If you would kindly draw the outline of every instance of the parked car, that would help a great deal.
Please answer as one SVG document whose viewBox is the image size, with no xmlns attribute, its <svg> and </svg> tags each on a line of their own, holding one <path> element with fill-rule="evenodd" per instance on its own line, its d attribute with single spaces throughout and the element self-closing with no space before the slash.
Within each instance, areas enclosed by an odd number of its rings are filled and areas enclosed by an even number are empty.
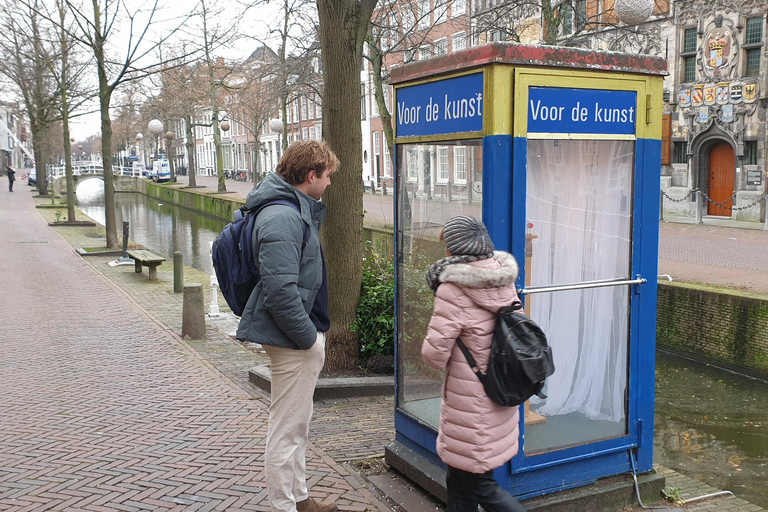
<svg viewBox="0 0 768 512">
<path fill-rule="evenodd" d="M 29 172 L 27 176 L 27 181 L 29 186 L 36 185 L 36 171 L 33 167 Z"/>
</svg>

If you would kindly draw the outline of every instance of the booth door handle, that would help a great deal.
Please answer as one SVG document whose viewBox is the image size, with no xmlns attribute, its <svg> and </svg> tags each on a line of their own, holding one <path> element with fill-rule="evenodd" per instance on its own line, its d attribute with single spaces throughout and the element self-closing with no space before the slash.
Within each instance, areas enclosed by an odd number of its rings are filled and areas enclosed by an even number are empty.
<svg viewBox="0 0 768 512">
<path fill-rule="evenodd" d="M 638 274 L 635 279 L 616 278 L 583 282 L 579 283 L 558 285 L 522 288 L 518 289 L 518 294 L 527 295 L 538 293 L 543 293 L 593 288 L 639 284 L 643 284 L 648 281 Z"/>
</svg>

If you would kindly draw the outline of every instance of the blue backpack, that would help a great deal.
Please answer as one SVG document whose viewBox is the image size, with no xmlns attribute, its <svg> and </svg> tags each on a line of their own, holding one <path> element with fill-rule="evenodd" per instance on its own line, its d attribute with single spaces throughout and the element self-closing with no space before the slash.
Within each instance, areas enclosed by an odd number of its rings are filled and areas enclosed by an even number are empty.
<svg viewBox="0 0 768 512">
<path fill-rule="evenodd" d="M 273 205 L 286 205 L 294 209 L 300 214 L 299 206 L 287 200 L 276 200 L 266 204 L 255 210 L 250 210 L 244 206 L 234 212 L 234 222 L 226 225 L 212 245 L 212 257 L 213 265 L 221 292 L 229 307 L 235 315 L 242 316 L 243 311 L 250 296 L 260 279 L 259 271 L 255 261 L 252 244 L 256 217 L 264 208 Z M 307 242 L 308 236 L 308 226 L 304 223 L 304 233 L 302 247 L 302 251 Z"/>
</svg>

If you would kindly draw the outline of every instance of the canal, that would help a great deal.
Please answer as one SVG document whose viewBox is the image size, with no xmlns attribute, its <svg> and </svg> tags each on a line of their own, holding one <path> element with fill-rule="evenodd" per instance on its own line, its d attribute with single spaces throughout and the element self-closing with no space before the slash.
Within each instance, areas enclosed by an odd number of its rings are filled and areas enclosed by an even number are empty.
<svg viewBox="0 0 768 512">
<path fill-rule="evenodd" d="M 660 352 L 657 356 L 654 461 L 723 490 L 729 490 L 748 501 L 764 508 L 768 508 L 768 420 L 768 383 Z M 126 219 L 130 224 L 130 237 L 137 242 L 170 258 L 176 250 L 183 252 L 185 264 L 207 273 L 212 272 L 208 247 L 227 222 L 179 207 L 162 203 L 141 194 L 120 193 L 115 195 L 118 226 Z M 81 210 L 96 221 L 104 223 L 103 185 L 98 179 L 82 183 L 77 190 Z"/>
</svg>

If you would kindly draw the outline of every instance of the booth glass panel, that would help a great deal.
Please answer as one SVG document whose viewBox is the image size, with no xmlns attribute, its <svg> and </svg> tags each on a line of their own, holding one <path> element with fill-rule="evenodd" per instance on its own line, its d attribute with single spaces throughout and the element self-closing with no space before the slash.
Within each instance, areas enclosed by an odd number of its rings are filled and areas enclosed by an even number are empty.
<svg viewBox="0 0 768 512">
<path fill-rule="evenodd" d="M 552 347 L 556 370 L 543 389 L 547 399 L 531 398 L 529 416 L 526 420 L 525 455 L 627 435 L 627 405 L 630 286 L 589 287 L 593 281 L 631 279 L 631 238 L 635 141 L 575 140 L 529 140 L 527 158 L 526 223 L 526 289 L 533 291 L 538 287 L 576 284 L 584 287 L 579 289 L 527 294 L 526 311 L 544 330 Z"/>
<path fill-rule="evenodd" d="M 433 143 L 401 144 L 397 146 L 398 222 L 397 228 L 398 252 L 398 407 L 432 427 L 438 429 L 443 372 L 431 368 L 422 361 L 421 347 L 433 309 L 434 296 L 425 279 L 425 274 L 430 265 L 445 256 L 439 236 L 444 223 L 453 216 L 465 214 L 482 218 L 482 140 L 467 140 Z"/>
</svg>

